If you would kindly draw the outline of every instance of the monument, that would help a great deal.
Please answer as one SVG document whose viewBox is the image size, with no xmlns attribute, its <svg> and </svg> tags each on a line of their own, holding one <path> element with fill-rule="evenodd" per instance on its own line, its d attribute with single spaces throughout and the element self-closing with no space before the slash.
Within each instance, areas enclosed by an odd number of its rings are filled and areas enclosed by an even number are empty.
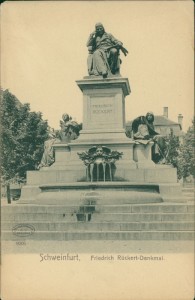
<svg viewBox="0 0 195 300">
<path fill-rule="evenodd" d="M 42 164 L 39 170 L 27 172 L 27 184 L 22 189 L 21 198 L 16 205 L 34 205 L 36 212 L 39 208 L 46 212 L 52 213 L 52 220 L 62 220 L 70 223 L 68 231 L 75 228 L 79 231 L 59 238 L 74 239 L 96 239 L 100 238 L 117 239 L 151 238 L 155 239 L 168 238 L 161 232 L 145 236 L 132 232 L 127 233 L 130 223 L 123 226 L 119 224 L 119 219 L 123 222 L 136 219 L 136 223 L 141 216 L 129 212 L 139 212 L 140 204 L 158 204 L 182 202 L 180 185 L 177 181 L 176 169 L 168 165 L 155 164 L 152 158 L 152 148 L 155 142 L 150 139 L 145 142 L 143 140 L 128 138 L 125 133 L 125 97 L 131 93 L 129 82 L 128 78 L 122 77 L 120 73 L 120 52 L 128 53 L 121 43 L 110 34 L 106 33 L 102 24 L 97 23 L 95 32 L 91 33 L 87 44 L 89 55 L 87 63 L 89 75 L 76 82 L 82 93 L 83 99 L 83 122 L 82 129 L 79 133 L 78 123 L 74 123 L 68 115 L 64 114 L 61 123 L 61 130 L 54 142 L 49 142 L 53 155 L 49 164 Z M 98 234 L 88 233 L 82 237 L 81 230 L 96 230 Z M 90 222 L 89 226 L 74 225 L 79 221 Z M 156 220 L 157 216 L 143 216 L 143 220 Z M 186 234 L 182 233 L 175 238 L 180 239 Z M 164 211 L 162 206 L 157 206 L 155 209 Z M 106 228 L 106 234 L 99 233 Z M 159 214 L 158 221 L 164 220 Z M 102 224 L 96 224 L 97 220 L 101 220 Z M 133 204 L 138 205 L 138 208 L 130 206 Z M 107 221 L 112 220 L 109 228 Z M 50 238 L 57 239 L 52 233 Z M 116 213 L 111 214 L 112 210 Z"/>
<path fill-rule="evenodd" d="M 23 188 L 20 202 L 53 203 L 65 203 L 67 197 L 75 201 L 82 198 L 84 193 L 96 190 L 100 198 L 105 196 L 107 192 L 112 193 L 112 198 L 116 200 L 122 197 L 126 199 L 127 203 L 131 200 L 131 195 L 135 195 L 134 200 L 144 202 L 145 197 L 150 194 L 152 203 L 155 197 L 157 202 L 166 201 L 170 195 L 175 197 L 180 195 L 180 187 L 177 183 L 176 170 L 170 166 L 162 165 L 157 165 L 152 161 L 151 150 L 154 143 L 151 139 L 144 144 L 143 141 L 139 143 L 139 139 L 131 139 L 126 136 L 125 131 L 125 97 L 131 93 L 128 78 L 122 77 L 120 73 L 121 50 L 126 56 L 128 52 L 123 46 L 123 44 L 112 35 L 107 33 L 101 23 L 97 23 L 95 27 L 95 31 L 90 34 L 87 44 L 89 55 L 87 62 L 89 76 L 85 76 L 82 80 L 75 81 L 83 94 L 83 125 L 78 137 L 75 129 L 78 124 L 73 124 L 68 114 L 63 114 L 63 120 L 60 124 L 61 128 L 59 135 L 60 139 L 56 139 L 55 142 L 46 142 L 51 144 L 55 159 L 53 163 L 40 169 L 39 171 L 29 171 L 27 175 L 27 185 Z M 102 150 L 102 154 L 106 148 L 107 153 L 118 153 L 117 159 L 113 157 L 109 158 L 112 163 L 105 159 L 105 155 L 95 160 L 89 154 L 92 149 Z M 143 191 L 148 190 L 144 194 Z"/>
</svg>

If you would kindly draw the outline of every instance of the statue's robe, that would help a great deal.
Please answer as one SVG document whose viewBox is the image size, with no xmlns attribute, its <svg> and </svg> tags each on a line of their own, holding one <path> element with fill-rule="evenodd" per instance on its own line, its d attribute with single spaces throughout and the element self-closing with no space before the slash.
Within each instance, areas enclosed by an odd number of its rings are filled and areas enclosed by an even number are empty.
<svg viewBox="0 0 195 300">
<path fill-rule="evenodd" d="M 155 163 L 157 163 L 164 159 L 165 154 L 166 150 L 166 145 L 164 137 L 160 135 L 160 134 L 156 132 L 154 127 L 153 122 L 148 122 L 147 118 L 144 116 L 140 116 L 135 119 L 132 123 L 133 138 L 136 140 L 151 140 L 155 143 L 154 144 L 152 148 L 152 158 Z M 145 128 L 142 127 L 146 126 L 145 127 Z"/>
<path fill-rule="evenodd" d="M 104 32 L 105 33 L 101 36 L 103 37 L 97 36 L 93 37 L 95 36 L 90 35 L 89 40 L 88 38 L 87 46 L 90 52 L 88 59 L 88 71 L 90 75 L 101 75 L 108 74 L 110 73 L 115 74 L 119 72 L 120 65 L 119 54 L 119 49 L 118 51 L 116 47 L 117 45 L 121 45 L 123 44 L 119 41 L 111 34 Z"/>
<path fill-rule="evenodd" d="M 58 140 L 55 138 L 51 138 L 53 139 L 50 139 L 44 142 L 44 151 L 39 168 L 42 167 L 47 167 L 51 165 L 54 161 L 54 155 L 53 144 Z"/>
</svg>

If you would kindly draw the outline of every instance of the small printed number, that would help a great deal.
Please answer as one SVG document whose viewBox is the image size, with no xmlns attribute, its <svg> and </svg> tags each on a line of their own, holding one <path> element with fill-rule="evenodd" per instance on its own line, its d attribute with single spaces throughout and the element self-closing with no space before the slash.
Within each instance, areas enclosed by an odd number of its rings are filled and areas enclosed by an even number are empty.
<svg viewBox="0 0 195 300">
<path fill-rule="evenodd" d="M 18 241 L 17 240 L 16 245 L 26 245 L 26 242 L 22 241 Z"/>
</svg>

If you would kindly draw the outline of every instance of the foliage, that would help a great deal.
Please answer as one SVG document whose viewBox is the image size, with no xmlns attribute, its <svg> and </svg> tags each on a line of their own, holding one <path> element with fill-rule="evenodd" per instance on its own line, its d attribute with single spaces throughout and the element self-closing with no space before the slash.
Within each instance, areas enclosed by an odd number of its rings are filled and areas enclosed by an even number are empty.
<svg viewBox="0 0 195 300">
<path fill-rule="evenodd" d="M 185 178 L 191 175 L 195 178 L 195 151 L 194 153 L 195 147 L 195 134 L 194 136 L 195 131 L 194 130 L 195 120 L 193 120 L 192 124 L 189 128 L 184 138 L 183 144 L 181 145 L 180 149 L 179 162 L 179 166 L 180 172 L 182 177 Z"/>
<path fill-rule="evenodd" d="M 1 173 L 4 181 L 13 182 L 21 182 L 25 180 L 27 170 L 34 170 L 41 159 L 43 152 L 44 141 L 48 138 L 48 126 L 47 121 L 42 120 L 42 116 L 40 112 L 30 112 L 30 104 L 21 104 L 19 100 L 7 90 L 1 92 Z"/>
<path fill-rule="evenodd" d="M 168 152 L 166 156 L 166 163 L 171 164 L 175 167 L 177 168 L 178 179 L 185 178 L 191 175 L 195 176 L 195 156 L 194 149 L 195 145 L 194 126 L 194 120 L 192 126 L 190 126 L 186 134 L 184 135 L 182 144 L 181 142 L 180 144 L 179 138 L 173 135 L 173 131 L 166 139 L 166 140 L 168 147 Z"/>
<path fill-rule="evenodd" d="M 165 157 L 166 159 L 166 164 L 170 164 L 174 167 L 177 168 L 177 172 L 178 178 L 179 179 L 182 177 L 180 169 L 180 162 L 179 158 L 180 152 L 180 144 L 179 137 L 174 135 L 172 130 L 168 137 L 165 138 L 167 146 Z"/>
</svg>

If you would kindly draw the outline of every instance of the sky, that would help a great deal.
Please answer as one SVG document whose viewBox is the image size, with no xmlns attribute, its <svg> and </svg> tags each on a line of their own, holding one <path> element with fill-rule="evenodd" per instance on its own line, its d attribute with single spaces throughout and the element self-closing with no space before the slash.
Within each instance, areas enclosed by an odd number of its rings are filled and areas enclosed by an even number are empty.
<svg viewBox="0 0 195 300">
<path fill-rule="evenodd" d="M 58 129 L 60 120 L 63 113 L 69 113 L 77 122 L 82 122 L 82 93 L 77 85 L 75 80 L 80 80 L 87 75 L 87 57 L 88 53 L 86 45 L 89 34 L 94 31 L 94 27 L 97 22 L 102 22 L 107 32 L 111 33 L 118 39 L 123 42 L 124 47 L 128 49 L 129 53 L 126 57 L 122 54 L 121 76 L 129 79 L 131 94 L 126 97 L 126 122 L 140 115 L 145 115 L 149 111 L 153 111 L 155 115 L 163 115 L 163 107 L 168 107 L 170 120 L 177 122 L 177 117 L 180 112 L 183 116 L 183 126 L 184 132 L 191 124 L 194 108 L 194 73 L 193 8 L 193 1 L 82 1 L 14 1 L 4 3 L 1 7 L 1 85 L 3 89 L 7 89 L 23 103 L 30 103 L 31 111 L 41 111 L 51 127 Z"/>
</svg>

